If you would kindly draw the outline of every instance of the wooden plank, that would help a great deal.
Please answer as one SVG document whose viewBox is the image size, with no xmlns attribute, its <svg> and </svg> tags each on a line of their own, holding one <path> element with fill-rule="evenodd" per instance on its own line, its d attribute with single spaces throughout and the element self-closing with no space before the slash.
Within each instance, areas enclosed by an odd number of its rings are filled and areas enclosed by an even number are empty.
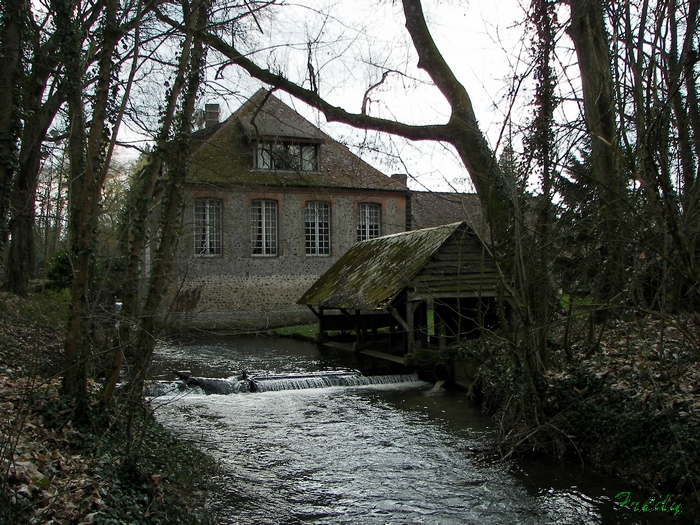
<svg viewBox="0 0 700 525">
<path fill-rule="evenodd" d="M 480 291 L 475 291 L 443 292 L 429 292 L 431 291 L 416 293 L 409 293 L 406 300 L 413 301 L 426 301 L 432 299 L 446 299 L 469 298 L 494 298 L 498 296 L 495 291 L 482 290 Z"/>
<path fill-rule="evenodd" d="M 354 352 L 352 343 L 344 343 L 333 341 L 326 341 L 321 344 L 327 348 L 338 349 L 351 352 Z"/>
<path fill-rule="evenodd" d="M 441 287 L 422 287 L 414 289 L 413 294 L 421 294 L 430 295 L 436 298 L 447 296 L 450 294 L 462 294 L 460 296 L 468 297 L 489 296 L 495 296 L 497 293 L 497 286 L 489 287 L 471 287 L 467 286 L 455 287 L 449 287 L 445 286 Z"/>
<path fill-rule="evenodd" d="M 401 364 L 405 364 L 405 360 L 403 356 L 399 356 L 375 350 L 367 349 L 358 352 L 361 354 L 390 361 Z M 328 341 L 323 343 L 324 347 L 333 349 L 337 349 L 350 352 L 354 352 L 352 343 L 342 343 L 338 342 Z"/>
<path fill-rule="evenodd" d="M 425 264 L 423 268 L 431 268 L 460 267 L 494 268 L 495 266 L 492 260 L 483 258 L 479 256 L 469 257 L 462 255 L 455 255 L 454 257 L 446 258 L 432 259 Z"/>
<path fill-rule="evenodd" d="M 483 273 L 485 272 L 463 272 L 459 274 L 422 274 L 418 275 L 411 281 L 412 283 L 425 282 L 438 282 L 442 281 L 449 282 L 455 282 L 459 281 L 464 282 L 468 281 L 469 282 L 491 281 L 498 279 L 498 274 L 495 272 Z"/>
<path fill-rule="evenodd" d="M 358 353 L 365 355 L 382 359 L 390 361 L 401 364 L 405 364 L 405 360 L 403 356 L 399 356 L 378 351 L 374 350 L 363 350 Z"/>
</svg>

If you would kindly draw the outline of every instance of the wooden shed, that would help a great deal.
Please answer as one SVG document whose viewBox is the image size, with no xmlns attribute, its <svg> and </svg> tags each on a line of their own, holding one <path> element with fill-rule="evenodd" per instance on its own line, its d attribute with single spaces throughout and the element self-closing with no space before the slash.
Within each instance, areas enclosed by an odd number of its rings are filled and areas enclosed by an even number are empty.
<svg viewBox="0 0 700 525">
<path fill-rule="evenodd" d="M 440 348 L 458 339 L 478 335 L 480 327 L 495 325 L 499 279 L 497 270 L 488 249 L 466 222 L 457 223 L 396 234 L 357 243 L 342 257 L 299 299 L 298 303 L 309 307 L 319 319 L 318 343 L 322 345 L 343 348 L 407 364 L 411 363 L 417 349 Z"/>
</svg>

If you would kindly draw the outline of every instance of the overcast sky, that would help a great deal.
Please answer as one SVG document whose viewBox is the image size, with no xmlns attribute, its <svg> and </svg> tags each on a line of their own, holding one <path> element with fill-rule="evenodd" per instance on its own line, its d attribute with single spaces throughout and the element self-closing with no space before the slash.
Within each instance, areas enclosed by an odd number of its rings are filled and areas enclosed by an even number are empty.
<svg viewBox="0 0 700 525">
<path fill-rule="evenodd" d="M 387 0 L 291 0 L 260 20 L 263 32 L 256 31 L 248 48 L 258 50 L 250 57 L 261 65 L 282 71 L 292 80 L 307 80 L 308 41 L 312 41 L 312 63 L 318 76 L 320 93 L 332 103 L 359 113 L 365 89 L 380 79 L 382 70 L 391 69 L 400 73 L 391 73 L 383 85 L 371 92 L 368 112 L 373 115 L 416 124 L 446 123 L 450 109 L 438 90 L 430 85 L 427 75 L 416 68 L 417 61 L 405 28 L 401 3 Z M 519 0 L 425 0 L 423 4 L 430 30 L 445 58 L 470 95 L 479 123 L 494 148 L 501 132 L 507 107 L 507 96 L 514 74 L 524 72 L 528 42 L 523 43 L 524 15 Z M 449 147 L 430 143 L 411 144 L 401 139 L 353 130 L 345 126 L 327 123 L 308 107 L 278 92 L 278 96 L 334 138 L 348 144 L 366 160 L 387 174 L 403 172 L 411 176 L 410 186 L 415 189 L 450 190 L 469 190 L 466 171 Z M 216 78 L 212 70 L 207 75 L 207 87 L 199 104 L 220 103 L 224 119 L 262 85 L 230 66 L 223 71 L 223 78 Z M 521 107 L 515 119 L 523 119 Z M 527 101 L 528 93 L 524 90 L 521 99 Z M 363 142 L 366 148 L 356 148 Z"/>
</svg>

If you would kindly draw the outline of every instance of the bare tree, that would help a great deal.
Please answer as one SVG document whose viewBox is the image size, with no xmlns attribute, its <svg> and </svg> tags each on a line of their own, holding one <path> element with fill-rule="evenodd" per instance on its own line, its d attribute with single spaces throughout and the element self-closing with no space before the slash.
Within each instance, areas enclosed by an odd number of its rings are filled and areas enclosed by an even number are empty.
<svg viewBox="0 0 700 525">
<path fill-rule="evenodd" d="M 21 94 L 21 105 L 24 116 L 24 125 L 21 131 L 21 146 L 18 158 L 18 164 L 11 189 L 10 226 L 11 237 L 7 255 L 7 289 L 12 292 L 23 295 L 27 293 L 28 282 L 34 267 L 35 244 L 34 239 L 35 213 L 35 202 L 45 137 L 48 130 L 65 98 L 57 74 L 59 63 L 57 52 L 58 39 L 54 34 L 42 42 L 42 24 L 31 19 L 31 31 L 32 67 L 23 83 Z"/>
<path fill-rule="evenodd" d="M 64 391 L 81 401 L 86 396 L 88 375 L 87 370 L 90 356 L 88 332 L 90 311 L 88 297 L 95 234 L 101 191 L 107 171 L 104 161 L 104 151 L 110 131 L 107 122 L 114 71 L 113 54 L 121 35 L 117 23 L 118 0 L 107 0 L 103 7 L 102 35 L 91 122 L 88 127 L 85 119 L 82 87 L 80 20 L 73 12 L 71 4 L 64 0 L 54 0 L 53 5 L 56 16 L 56 24 L 61 36 L 61 53 L 66 72 L 64 79 L 70 119 L 69 131 L 70 170 L 71 174 L 69 228 L 71 254 L 75 271 L 69 324 L 65 345 L 65 358 L 66 366 L 63 382 Z"/>
</svg>

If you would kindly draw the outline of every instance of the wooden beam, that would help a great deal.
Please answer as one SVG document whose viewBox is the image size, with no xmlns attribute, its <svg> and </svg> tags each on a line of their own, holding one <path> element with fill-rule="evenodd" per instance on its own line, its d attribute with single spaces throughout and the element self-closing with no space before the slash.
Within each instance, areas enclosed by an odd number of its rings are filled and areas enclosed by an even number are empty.
<svg viewBox="0 0 700 525">
<path fill-rule="evenodd" d="M 307 305 L 307 306 L 319 320 L 320 322 L 322 315 L 321 313 L 316 311 L 311 305 Z"/>
<path fill-rule="evenodd" d="M 408 294 L 407 300 L 411 302 L 420 301 L 426 301 L 432 299 L 445 299 L 468 298 L 493 298 L 497 297 L 497 293 L 494 291 L 484 290 L 478 291 L 447 292 L 438 292 L 416 293 Z"/>
<path fill-rule="evenodd" d="M 400 315 L 396 309 L 396 308 L 391 307 L 390 312 L 400 325 L 405 331 L 410 331 L 410 327 L 406 323 L 406 322 Z"/>
<path fill-rule="evenodd" d="M 372 350 L 363 350 L 358 353 L 365 355 L 394 362 L 400 364 L 405 365 L 405 360 L 403 357 L 378 351 Z"/>
<path fill-rule="evenodd" d="M 340 308 L 339 307 L 339 311 L 347 318 L 351 321 L 354 326 L 356 326 L 356 321 L 352 315 L 346 309 Z"/>
</svg>

